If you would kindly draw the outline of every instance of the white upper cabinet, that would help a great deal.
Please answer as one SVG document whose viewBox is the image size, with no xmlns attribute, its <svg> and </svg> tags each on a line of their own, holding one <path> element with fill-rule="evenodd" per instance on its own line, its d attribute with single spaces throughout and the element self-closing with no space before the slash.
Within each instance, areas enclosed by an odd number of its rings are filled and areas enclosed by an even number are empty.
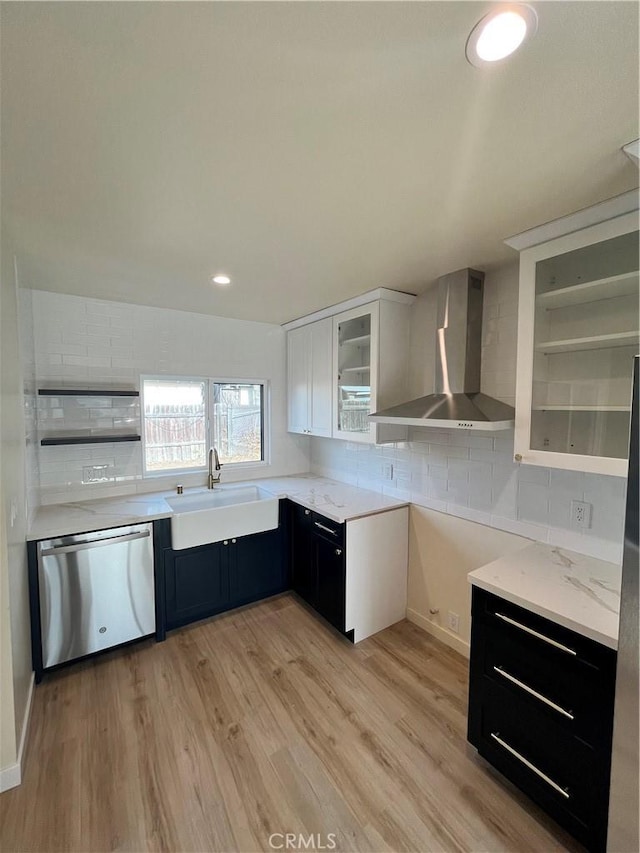
<svg viewBox="0 0 640 853">
<path fill-rule="evenodd" d="M 408 294 L 381 289 L 285 326 L 288 330 L 288 393 L 289 431 L 361 442 L 376 443 L 406 439 L 407 427 L 371 423 L 368 417 L 372 412 L 406 401 L 408 392 L 410 306 L 416 298 Z"/>
<path fill-rule="evenodd" d="M 332 324 L 331 318 L 326 318 L 288 332 L 288 431 L 293 432 L 321 436 L 330 436 L 332 427 L 331 417 L 332 403 Z"/>
<path fill-rule="evenodd" d="M 519 310 L 515 446 L 516 459 L 523 463 L 625 477 L 627 469 L 633 360 L 639 349 L 639 263 L 638 214 L 637 210 L 525 249 L 521 254 Z"/>
<path fill-rule="evenodd" d="M 334 410 L 336 414 L 333 426 L 333 437 L 346 438 L 356 441 L 371 442 L 375 440 L 375 425 L 367 418 L 374 410 L 371 403 L 377 399 L 379 303 L 373 304 L 338 314 L 334 319 L 334 356 Z"/>
<path fill-rule="evenodd" d="M 381 443 L 406 440 L 408 429 L 404 426 L 372 423 L 368 418 L 369 414 L 406 401 L 408 395 L 410 306 L 414 297 L 398 294 L 405 297 L 406 301 L 384 299 L 338 314 L 334 319 L 334 398 L 333 437 L 369 443 Z"/>
</svg>

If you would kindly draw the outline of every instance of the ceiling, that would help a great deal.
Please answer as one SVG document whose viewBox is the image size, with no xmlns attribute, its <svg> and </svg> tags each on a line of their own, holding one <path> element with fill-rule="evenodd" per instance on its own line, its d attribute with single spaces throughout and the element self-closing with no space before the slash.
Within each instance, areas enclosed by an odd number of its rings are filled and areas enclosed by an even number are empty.
<svg viewBox="0 0 640 853">
<path fill-rule="evenodd" d="M 511 59 L 494 68 L 480 70 L 468 65 L 463 51 L 469 30 L 492 5 L 472 2 L 416 2 L 2 3 L 2 193 L 3 243 L 17 253 L 22 286 L 270 322 L 283 322 L 379 286 L 420 292 L 442 274 L 468 265 L 488 269 L 516 255 L 501 242 L 505 237 L 637 186 L 638 170 L 619 150 L 638 135 L 638 3 L 632 2 L 563 2 L 536 3 L 540 23 L 536 37 Z M 210 285 L 208 277 L 221 270 L 233 276 L 233 285 L 225 290 Z"/>
</svg>

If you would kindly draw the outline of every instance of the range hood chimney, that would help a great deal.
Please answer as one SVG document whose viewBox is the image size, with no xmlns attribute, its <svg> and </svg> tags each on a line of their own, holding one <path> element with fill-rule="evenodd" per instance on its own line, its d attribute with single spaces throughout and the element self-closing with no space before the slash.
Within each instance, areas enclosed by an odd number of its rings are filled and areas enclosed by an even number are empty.
<svg viewBox="0 0 640 853">
<path fill-rule="evenodd" d="M 441 277 L 438 282 L 437 328 L 435 362 L 435 393 L 369 415 L 372 422 L 414 426 L 445 427 L 451 429 L 503 430 L 513 427 L 515 414 L 513 407 L 485 395 L 480 390 L 482 322 L 484 282 L 484 273 L 468 268 Z"/>
</svg>

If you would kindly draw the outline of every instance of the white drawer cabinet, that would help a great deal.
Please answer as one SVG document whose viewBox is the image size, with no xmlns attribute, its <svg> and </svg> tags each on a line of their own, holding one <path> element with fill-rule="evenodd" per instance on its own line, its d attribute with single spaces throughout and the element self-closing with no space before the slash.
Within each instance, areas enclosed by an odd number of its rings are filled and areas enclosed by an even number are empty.
<svg viewBox="0 0 640 853">
<path fill-rule="evenodd" d="M 288 332 L 287 340 L 288 348 L 288 428 L 290 432 L 329 437 L 332 430 L 332 322 L 330 317 L 295 329 Z"/>
<path fill-rule="evenodd" d="M 638 214 L 636 210 L 524 249 L 521 253 L 520 274 L 515 446 L 516 460 L 522 463 L 619 476 L 626 476 L 633 360 L 639 348 Z"/>
</svg>

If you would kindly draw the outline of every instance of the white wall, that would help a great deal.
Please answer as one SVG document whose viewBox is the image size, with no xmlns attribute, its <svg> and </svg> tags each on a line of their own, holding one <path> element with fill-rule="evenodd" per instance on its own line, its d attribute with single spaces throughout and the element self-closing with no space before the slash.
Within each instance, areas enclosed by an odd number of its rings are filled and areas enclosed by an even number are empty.
<svg viewBox="0 0 640 853">
<path fill-rule="evenodd" d="M 410 501 L 415 505 L 477 523 L 450 527 L 436 524 L 434 515 L 412 512 L 413 528 L 410 552 L 409 608 L 416 620 L 434 622 L 428 611 L 435 601 L 441 612 L 459 611 L 468 600 L 466 573 L 481 564 L 462 558 L 450 561 L 442 544 L 447 535 L 472 536 L 474 542 L 486 541 L 486 547 L 477 552 L 499 555 L 506 542 L 495 536 L 495 530 L 554 544 L 614 562 L 621 561 L 626 479 L 521 465 L 513 462 L 513 431 L 490 433 L 422 427 L 410 429 L 409 442 L 375 446 L 321 438 L 311 438 L 311 470 L 319 474 Z M 482 360 L 482 391 L 512 405 L 515 395 L 518 267 L 516 262 L 487 275 L 485 285 Z M 412 310 L 410 383 L 412 398 L 433 392 L 436 288 L 419 297 Z M 573 499 L 593 504 L 592 527 L 589 531 L 571 529 L 570 508 Z M 455 647 L 468 640 L 466 617 L 462 620 L 460 638 L 449 638 Z M 383 463 L 393 463 L 393 481 L 383 479 Z M 430 573 L 429 595 L 418 595 L 418 589 L 426 584 L 425 573 Z M 431 519 L 418 525 L 416 518 Z"/>
<path fill-rule="evenodd" d="M 39 489 L 40 483 L 37 432 L 37 408 L 36 385 L 35 350 L 32 303 L 32 291 L 24 288 L 18 288 L 18 299 L 20 357 L 22 372 L 24 397 L 25 453 L 26 511 L 28 524 L 32 519 L 40 503 Z"/>
<path fill-rule="evenodd" d="M 468 655 L 471 624 L 471 588 L 467 578 L 468 573 L 498 558 L 516 552 L 531 543 L 528 539 L 454 516 L 413 505 L 410 514 L 408 595 L 407 617 L 463 654 Z M 453 633 L 447 625 L 449 610 L 459 618 L 459 632 Z"/>
<path fill-rule="evenodd" d="M 31 292 L 35 349 L 35 368 L 37 384 L 85 385 L 114 383 L 138 388 L 140 374 L 176 375 L 269 380 L 271 427 L 270 465 L 239 469 L 223 468 L 222 482 L 303 472 L 309 470 L 308 438 L 286 433 L 286 336 L 279 326 L 37 291 Z M 178 481 L 188 485 L 204 485 L 204 473 L 142 479 L 142 444 L 106 444 L 96 445 L 39 447 L 40 500 L 44 504 L 173 487 Z M 108 484 L 82 484 L 84 465 L 109 464 L 109 475 L 117 479 Z M 38 405 L 43 414 L 47 405 L 46 398 L 39 398 Z"/>
<path fill-rule="evenodd" d="M 0 679 L 0 788 L 20 782 L 20 773 L 16 763 L 23 738 L 32 677 L 25 537 L 27 520 L 26 514 L 25 461 L 23 398 L 18 336 L 18 301 L 12 254 L 3 246 L 0 274 L 0 467 L 1 479 L 0 568 Z"/>
</svg>

